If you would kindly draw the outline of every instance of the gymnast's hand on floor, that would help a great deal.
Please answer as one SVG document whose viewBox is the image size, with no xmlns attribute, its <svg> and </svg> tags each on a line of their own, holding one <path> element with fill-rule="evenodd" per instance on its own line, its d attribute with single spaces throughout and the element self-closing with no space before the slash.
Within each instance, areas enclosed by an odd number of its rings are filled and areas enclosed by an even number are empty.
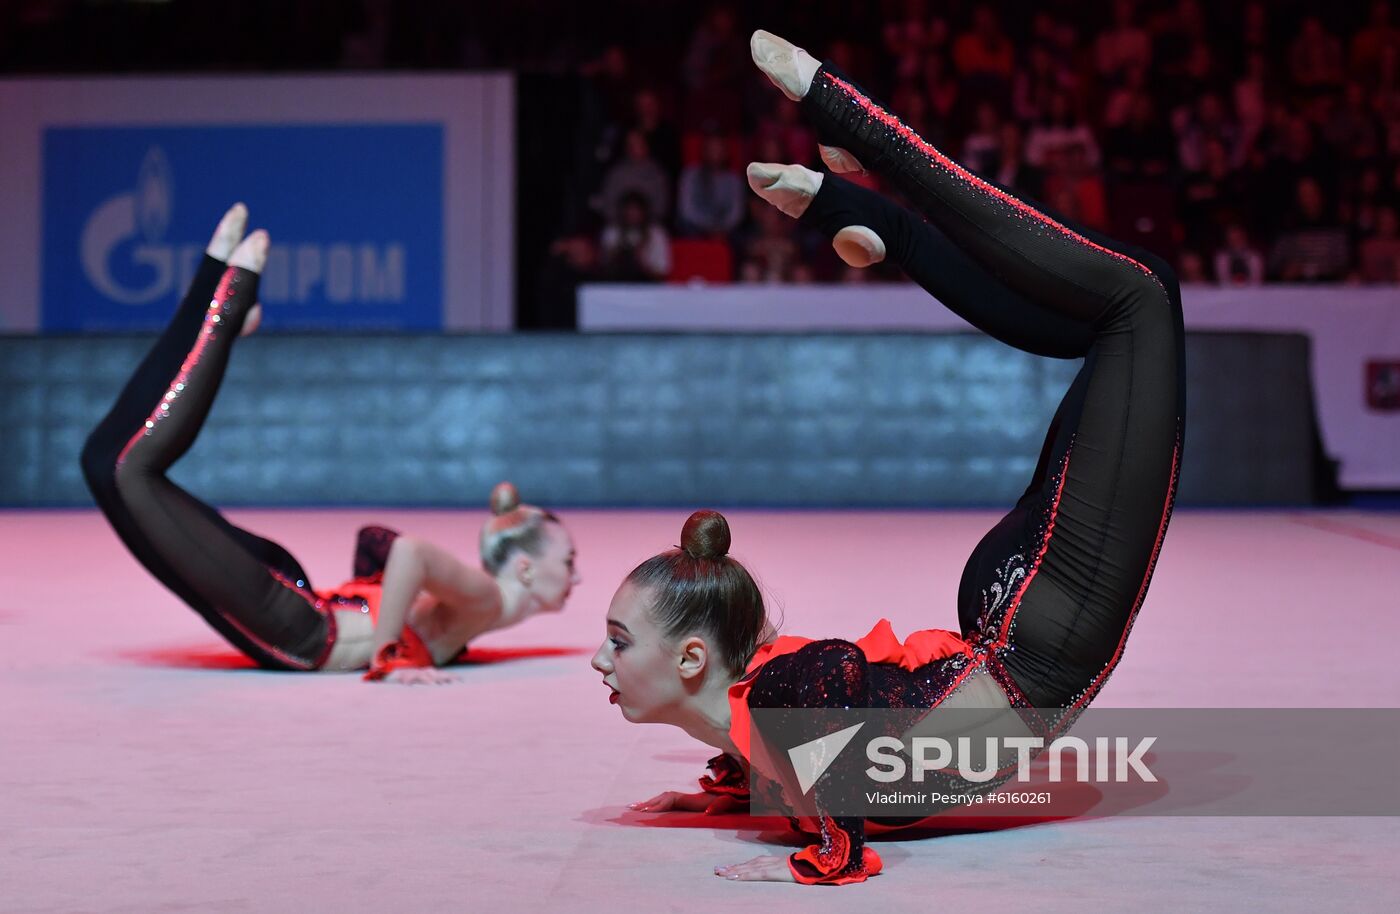
<svg viewBox="0 0 1400 914">
<path fill-rule="evenodd" d="M 404 685 L 446 685 L 456 683 L 460 681 L 458 676 L 430 667 L 413 667 L 396 669 L 387 674 L 381 681 L 387 683 L 392 683 Z"/>
<path fill-rule="evenodd" d="M 713 794 L 702 792 L 689 794 L 676 791 L 666 791 L 648 800 L 630 804 L 627 808 L 642 812 L 659 812 L 674 811 L 701 812 L 707 815 L 717 815 L 746 809 L 746 805 L 730 796 Z"/>
<path fill-rule="evenodd" d="M 785 856 L 763 855 L 742 863 L 726 866 L 715 867 L 715 875 L 735 881 L 796 882 Z"/>
</svg>

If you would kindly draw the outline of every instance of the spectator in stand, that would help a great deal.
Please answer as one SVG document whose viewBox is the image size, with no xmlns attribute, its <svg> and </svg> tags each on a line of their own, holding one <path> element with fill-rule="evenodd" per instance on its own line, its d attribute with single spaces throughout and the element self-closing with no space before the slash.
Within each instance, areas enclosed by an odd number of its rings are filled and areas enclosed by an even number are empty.
<svg viewBox="0 0 1400 914">
<path fill-rule="evenodd" d="M 682 233 L 693 235 L 723 235 L 735 229 L 744 215 L 744 184 L 733 169 L 734 158 L 730 142 L 725 136 L 710 134 L 703 139 L 700 162 L 685 169 L 680 179 L 677 205 L 678 227 Z"/>
<path fill-rule="evenodd" d="M 791 281 L 796 267 L 801 261 L 801 249 L 794 236 L 798 222 L 785 217 L 776 209 L 755 198 L 750 207 L 754 230 L 740 250 L 740 277 L 742 281 L 779 283 Z"/>
<path fill-rule="evenodd" d="M 1057 58 L 1050 47 L 1036 44 L 1029 52 L 1027 67 L 1017 72 L 1013 85 L 1012 94 L 1012 107 L 1015 117 L 1027 123 L 1034 123 L 1041 120 L 1048 114 L 1053 97 L 1057 94 L 1073 94 L 1077 88 L 1077 82 L 1067 64 Z"/>
<path fill-rule="evenodd" d="M 783 162 L 785 151 L 784 145 L 775 132 L 761 129 L 756 134 L 748 161 L 767 162 Z"/>
<path fill-rule="evenodd" d="M 1295 114 L 1289 104 L 1281 98 L 1276 98 L 1269 107 L 1257 145 L 1266 158 L 1272 160 L 1282 157 L 1289 146 L 1288 142 L 1292 129 Z M 1305 141 L 1311 155 L 1311 136 Z"/>
<path fill-rule="evenodd" d="M 1193 100 L 1210 91 L 1221 81 L 1217 70 L 1216 59 L 1209 40 L 1203 38 L 1192 42 L 1187 48 L 1175 80 L 1170 85 L 1176 89 L 1163 95 L 1165 101 L 1179 105 Z"/>
<path fill-rule="evenodd" d="M 974 128 L 964 141 L 961 165 L 982 176 L 993 174 L 1000 160 L 1000 148 L 1002 139 L 1000 118 L 994 105 L 988 101 L 978 103 L 974 116 Z"/>
<path fill-rule="evenodd" d="M 1181 166 L 1188 171 L 1202 171 L 1205 166 L 1205 149 L 1208 142 L 1215 141 L 1222 145 L 1232 166 L 1242 161 L 1243 150 L 1239 144 L 1239 127 L 1230 119 L 1220 96 L 1212 91 L 1201 96 L 1192 108 L 1180 111 L 1174 117 L 1178 141 L 1178 155 Z"/>
<path fill-rule="evenodd" d="M 882 41 L 887 59 L 895 62 L 894 78 L 899 81 L 917 78 L 921 60 L 931 45 L 929 32 L 932 21 L 929 14 L 927 0 L 905 0 L 901 15 L 887 21 L 882 31 Z"/>
<path fill-rule="evenodd" d="M 1263 0 L 1250 0 L 1245 5 L 1242 16 L 1240 51 L 1244 60 L 1252 54 L 1259 54 L 1267 58 L 1277 44 L 1272 38 L 1267 5 Z"/>
<path fill-rule="evenodd" d="M 932 143 L 947 143 L 949 136 L 949 126 L 947 122 L 932 115 L 926 95 L 913 83 L 903 83 L 896 87 L 892 94 L 892 103 L 901 113 L 901 120 L 914 131 Z"/>
<path fill-rule="evenodd" d="M 1108 220 L 1106 194 L 1102 178 L 1098 171 L 1089 165 L 1084 147 L 1072 144 L 1058 153 L 1060 160 L 1058 169 L 1045 176 L 1043 190 L 1052 208 L 1065 213 L 1070 219 L 1099 230 L 1108 230 Z"/>
<path fill-rule="evenodd" d="M 1294 114 L 1282 104 L 1272 119 L 1270 131 L 1272 138 L 1265 173 L 1261 175 L 1255 201 L 1263 224 L 1281 225 L 1287 215 L 1290 202 L 1296 200 L 1297 187 L 1302 178 L 1311 177 L 1325 186 L 1336 180 L 1337 172 L 1330 150 L 1316 143 L 1312 128 L 1304 117 Z"/>
<path fill-rule="evenodd" d="M 1185 249 L 1179 254 L 1178 275 L 1181 285 L 1204 283 L 1208 281 L 1205 271 L 1204 260 L 1200 253 L 1191 249 Z"/>
<path fill-rule="evenodd" d="M 1119 84 L 1108 93 L 1103 110 L 1102 127 L 1106 132 L 1120 127 L 1127 123 L 1132 109 L 1139 97 L 1150 96 L 1151 91 L 1148 80 L 1148 71 L 1145 66 L 1131 65 L 1124 70 Z"/>
<path fill-rule="evenodd" d="M 576 325 L 576 307 L 577 288 L 581 283 L 596 277 L 598 270 L 598 245 L 596 239 L 587 234 L 571 234 L 558 239 L 552 243 L 536 284 L 531 320 L 528 325 L 534 329 L 574 329 Z"/>
<path fill-rule="evenodd" d="M 1026 158 L 1030 164 L 1049 173 L 1067 168 L 1071 150 L 1079 150 L 1082 160 L 1088 167 L 1098 166 L 1100 152 L 1092 130 L 1075 109 L 1068 95 L 1060 91 L 1051 97 L 1049 110 L 1044 118 L 1031 128 L 1027 139 Z"/>
<path fill-rule="evenodd" d="M 1306 16 L 1289 50 L 1289 71 L 1294 87 L 1305 90 L 1322 90 L 1340 85 L 1343 77 L 1343 56 L 1341 42 L 1325 28 L 1320 18 L 1315 15 Z"/>
<path fill-rule="evenodd" d="M 654 219 L 647 196 L 630 191 L 620 198 L 615 220 L 605 226 L 600 239 L 600 272 L 602 276 L 613 281 L 634 282 L 661 281 L 670 271 L 670 241 L 665 229 Z"/>
<path fill-rule="evenodd" d="M 1213 136 L 1205 142 L 1200 169 L 1187 173 L 1181 192 L 1181 219 L 1186 237 L 1214 244 L 1220 237 L 1226 225 L 1241 221 L 1245 216 L 1247 202 L 1242 181 L 1233 169 L 1224 145 Z"/>
<path fill-rule="evenodd" d="M 1104 151 L 1108 170 L 1116 176 L 1128 178 L 1163 178 L 1171 172 L 1175 163 L 1173 152 L 1174 138 L 1166 123 L 1157 114 L 1152 98 L 1144 93 L 1139 93 L 1130 101 L 1127 120 L 1122 126 L 1110 130 L 1105 138 Z"/>
<path fill-rule="evenodd" d="M 999 147 L 999 158 L 995 173 L 995 180 L 1001 185 L 1026 196 L 1039 197 L 1042 191 L 1042 176 L 1038 169 L 1026 163 L 1024 156 L 1024 140 L 1020 126 L 1014 121 L 1009 120 L 1002 123 Z"/>
<path fill-rule="evenodd" d="M 1391 4 L 1385 0 L 1375 0 L 1371 3 L 1368 24 L 1353 36 L 1350 51 L 1350 64 L 1352 75 L 1368 86 L 1378 86 L 1386 74 L 1387 61 L 1392 69 L 1391 78 L 1395 76 L 1393 69 L 1400 58 L 1400 29 L 1393 24 Z"/>
<path fill-rule="evenodd" d="M 1229 286 L 1257 286 L 1262 284 L 1264 279 L 1264 259 L 1262 253 L 1250 243 L 1248 234 L 1241 224 L 1235 223 L 1225 227 L 1223 246 L 1215 253 L 1214 268 L 1216 283 Z"/>
<path fill-rule="evenodd" d="M 1242 160 L 1253 146 L 1266 121 L 1271 92 L 1267 56 L 1261 51 L 1251 51 L 1246 55 L 1245 72 L 1233 85 L 1233 102 L 1240 129 L 1240 155 Z"/>
<path fill-rule="evenodd" d="M 682 65 L 684 81 L 688 91 L 685 102 L 685 122 L 693 124 L 710 124 L 722 132 L 737 133 L 742 127 L 741 118 L 742 106 L 733 103 L 749 74 L 746 40 L 737 31 L 734 11 L 724 4 L 712 8 L 693 35 Z"/>
<path fill-rule="evenodd" d="M 1214 59 L 1210 50 L 1210 37 L 1200 3 L 1196 0 L 1183 0 L 1175 4 L 1169 4 L 1152 18 L 1149 30 L 1153 37 L 1153 54 L 1154 66 L 1152 72 L 1154 101 L 1160 111 L 1168 112 L 1196 98 L 1209 87 L 1214 74 Z"/>
<path fill-rule="evenodd" d="M 674 126 L 665 118 L 660 97 L 653 88 L 642 88 L 634 96 L 632 129 L 640 133 L 646 139 L 651 156 L 669 174 L 677 174 L 681 165 L 681 159 L 679 135 Z"/>
<path fill-rule="evenodd" d="M 1400 283 L 1400 220 L 1394 207 L 1384 206 L 1379 208 L 1375 233 L 1361 242 L 1359 256 L 1359 272 L 1361 280 L 1368 283 Z"/>
<path fill-rule="evenodd" d="M 645 136 L 637 129 L 626 133 L 623 157 L 606 171 L 598 199 L 598 209 L 607 216 L 614 216 L 620 212 L 623 198 L 629 195 L 639 195 L 646 201 L 648 213 L 658 219 L 664 219 L 669 211 L 670 197 L 670 177 L 652 156 Z"/>
<path fill-rule="evenodd" d="M 1052 16 L 1043 21 L 1043 34 L 1037 34 L 1032 43 L 1032 47 L 1041 46 L 1046 48 L 1057 63 L 1071 73 L 1089 76 L 1093 73 L 1092 51 L 1081 44 L 1078 28 L 1069 20 L 1056 19 Z"/>
<path fill-rule="evenodd" d="M 898 60 L 906 56 L 922 54 L 928 41 L 927 30 L 930 17 L 927 0 L 904 0 L 900 14 L 889 18 L 882 29 L 882 37 L 885 51 L 890 59 Z"/>
<path fill-rule="evenodd" d="M 957 146 L 966 165 L 998 181 L 1094 219 L 1105 183 L 1156 231 L 1150 240 L 1174 256 L 1177 242 L 1202 253 L 1213 280 L 1222 236 L 1237 226 L 1265 256 L 1268 276 L 1386 277 L 1400 188 L 1400 0 L 1352 0 L 1328 6 L 1306 0 L 1110 0 L 1014 4 L 1007 0 L 882 0 L 875 15 L 853 5 L 810 4 L 799 10 L 803 28 L 838 68 L 873 73 L 871 90 L 890 98 L 938 146 Z M 750 65 L 734 0 L 708 0 L 695 12 L 659 5 L 540 19 L 550 4 L 531 1 L 505 18 L 538 25 L 526 42 L 497 40 L 518 31 L 510 22 L 468 17 L 452 5 L 365 0 L 323 22 L 314 14 L 331 0 L 289 5 L 290 25 L 273 45 L 214 40 L 220 27 L 175 3 L 170 25 L 208 38 L 172 59 L 150 57 L 159 42 L 119 40 L 142 34 L 135 4 L 32 0 L 23 15 L 0 16 L 1 65 L 8 73 L 137 70 L 151 66 L 220 69 L 479 64 L 531 73 L 554 67 L 583 74 L 587 96 L 565 142 L 595 154 L 575 161 L 557 214 L 539 210 L 544 225 L 569 225 L 577 231 L 552 247 L 530 244 L 561 289 L 596 270 L 598 232 L 582 230 L 582 192 L 619 235 L 622 198 L 635 194 L 646 198 L 647 221 L 669 226 L 672 209 L 687 209 L 676 225 L 697 233 L 732 224 L 733 213 L 709 197 L 707 174 L 726 184 L 742 175 L 716 173 L 703 154 L 681 187 L 680 123 L 778 150 L 757 160 L 816 162 L 815 137 L 795 117 L 798 106 L 775 106 L 767 80 Z M 800 270 L 772 268 L 785 241 L 764 239 L 759 275 L 798 276 Z M 86 52 L 61 37 L 104 28 L 117 37 Z M 1354 258 L 1338 271 L 1314 252 L 1334 253 L 1337 229 Z M 1308 217 L 1298 199 L 1315 193 L 1330 205 L 1321 221 Z M 1308 263 L 1294 270 L 1283 262 L 1308 244 Z M 835 264 L 812 260 L 819 275 L 840 276 Z M 1085 171 L 1098 155 L 1095 139 L 1102 141 L 1102 169 Z M 227 22 L 238 38 L 252 21 Z M 786 239 L 806 250 L 807 235 Z M 1233 266 L 1232 282 L 1250 272 Z"/>
<path fill-rule="evenodd" d="M 1379 167 L 1373 164 L 1362 168 L 1354 182 L 1349 182 L 1349 193 L 1343 202 L 1340 215 L 1341 221 L 1352 226 L 1358 237 L 1371 235 L 1377 230 L 1379 219 L 1379 211 L 1385 204 L 1382 198 L 1382 188 L 1381 173 Z"/>
<path fill-rule="evenodd" d="M 1336 108 L 1323 126 L 1323 138 L 1346 160 L 1357 162 L 1373 159 L 1381 153 L 1381 138 L 1379 124 L 1367 102 L 1365 87 L 1354 81 L 1346 84 L 1341 105 Z"/>
<path fill-rule="evenodd" d="M 1321 185 L 1313 177 L 1304 177 L 1298 181 L 1290 229 L 1278 238 L 1270 258 L 1270 273 L 1282 282 L 1305 282 L 1338 281 L 1346 278 L 1350 257 L 1350 250 L 1346 231 L 1331 218 Z"/>
<path fill-rule="evenodd" d="M 1060 39 L 1061 24 L 1050 11 L 1040 6 L 1033 15 L 1031 24 L 1030 49 L 1040 47 L 1049 50 L 1056 48 Z"/>
<path fill-rule="evenodd" d="M 1181 0 L 1181 2 L 1167 5 L 1153 18 L 1149 31 L 1154 40 L 1153 58 L 1161 75 L 1171 78 L 1179 76 L 1183 70 L 1192 46 L 1207 39 L 1208 35 L 1204 14 L 1199 0 Z"/>
<path fill-rule="evenodd" d="M 1113 26 L 1099 34 L 1095 47 L 1097 68 L 1100 75 L 1111 81 L 1118 80 L 1129 67 L 1147 68 L 1150 64 L 1152 49 L 1150 35 L 1136 21 L 1136 0 L 1113 0 Z"/>
<path fill-rule="evenodd" d="M 990 5 L 983 3 L 973 8 L 971 29 L 957 38 L 953 45 L 953 60 L 955 69 L 963 79 L 965 86 L 980 95 L 1008 93 L 1015 70 L 1015 50 L 1011 42 L 1003 33 L 996 14 Z"/>
<path fill-rule="evenodd" d="M 605 48 L 599 57 L 582 65 L 580 71 L 599 98 L 605 121 L 615 124 L 623 123 L 628 119 L 629 107 L 634 95 L 634 84 L 631 77 L 630 61 L 626 51 L 621 45 L 613 44 Z"/>
<path fill-rule="evenodd" d="M 791 163 L 807 163 L 813 160 L 817 153 L 817 140 L 815 132 L 801 120 L 800 107 L 790 104 L 776 105 L 755 130 L 755 138 L 760 144 L 771 138 L 775 143 L 779 158 L 760 158 L 755 161 Z"/>
<path fill-rule="evenodd" d="M 960 86 L 958 80 L 948 72 L 946 57 L 941 53 L 933 52 L 924 58 L 921 71 L 922 93 L 936 123 L 946 124 L 952 119 L 960 97 Z M 929 137 L 929 141 L 936 143 L 935 138 Z"/>
<path fill-rule="evenodd" d="M 951 30 L 946 19 L 939 15 L 935 15 L 929 22 L 926 34 L 926 49 L 928 53 L 936 53 L 946 55 L 950 53 L 950 46 Z"/>
<path fill-rule="evenodd" d="M 748 61 L 745 39 L 737 33 L 734 10 L 722 4 L 711 8 L 692 36 L 681 66 L 681 71 L 686 88 L 692 92 L 732 89 L 741 82 Z"/>
</svg>

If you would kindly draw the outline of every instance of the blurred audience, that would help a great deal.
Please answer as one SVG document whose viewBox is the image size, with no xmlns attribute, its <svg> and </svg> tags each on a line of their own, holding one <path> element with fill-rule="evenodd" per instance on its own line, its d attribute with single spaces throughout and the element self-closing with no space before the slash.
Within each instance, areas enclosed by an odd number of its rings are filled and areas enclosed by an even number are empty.
<svg viewBox="0 0 1400 914">
<path fill-rule="evenodd" d="M 907 124 L 981 174 L 1091 224 L 1152 241 L 1178 264 L 1182 278 L 1233 284 L 1339 281 L 1397 282 L 1397 209 L 1400 205 L 1400 29 L 1393 0 L 1325 4 L 1186 0 L 1052 0 L 1030 5 L 1000 0 L 881 0 L 875 5 L 791 4 L 777 20 L 769 7 L 722 2 L 681 7 L 639 0 L 581 7 L 550 0 L 516 0 L 488 17 L 471 16 L 457 5 L 383 0 L 292 0 L 274 5 L 33 1 L 0 5 L 0 66 L 7 74 L 211 70 L 484 68 L 573 80 L 585 111 L 571 135 L 588 159 L 556 244 L 540 247 L 540 269 L 564 287 L 591 276 L 659 280 L 668 276 L 672 233 L 730 245 L 736 276 L 746 280 L 867 282 L 899 278 L 896 270 L 848 271 L 805 228 L 756 205 L 744 185 L 741 167 L 751 159 L 817 164 L 816 136 L 751 66 L 746 45 L 750 29 L 765 26 L 797 40 L 886 98 Z M 888 192 L 871 175 L 850 177 Z"/>
<path fill-rule="evenodd" d="M 612 281 L 646 282 L 665 279 L 670 269 L 670 241 L 667 231 L 656 219 L 646 195 L 636 192 L 628 192 L 618 201 L 616 215 L 604 227 L 601 233 L 598 268 L 601 276 Z"/>
<path fill-rule="evenodd" d="M 741 243 L 739 278 L 745 282 L 792 282 L 810 278 L 810 269 L 801 258 L 802 251 L 797 239 L 797 223 L 765 203 L 754 198 L 749 208 L 752 216 L 752 229 Z"/>
<path fill-rule="evenodd" d="M 1314 177 L 1304 176 L 1297 183 L 1294 208 L 1289 220 L 1289 228 L 1280 235 L 1275 244 L 1270 260 L 1270 271 L 1275 278 L 1285 282 L 1305 282 L 1334 281 L 1346 278 L 1349 261 L 1349 244 L 1346 231 L 1332 216 L 1322 187 Z"/>
<path fill-rule="evenodd" d="M 671 179 L 668 173 L 652 156 L 646 135 L 640 129 L 633 129 L 625 135 L 623 156 L 605 172 L 597 199 L 597 208 L 608 218 L 618 213 L 625 197 L 641 197 L 646 204 L 649 213 L 661 219 L 669 214 Z"/>
<path fill-rule="evenodd" d="M 1251 244 L 1244 228 L 1236 223 L 1225 227 L 1224 242 L 1215 254 L 1214 263 L 1214 278 L 1219 285 L 1242 286 L 1257 286 L 1264 282 L 1264 259 L 1262 253 Z"/>
<path fill-rule="evenodd" d="M 1384 206 L 1379 209 L 1375 232 L 1360 243 L 1360 280 L 1367 283 L 1400 283 L 1400 223 L 1394 206 Z"/>
<path fill-rule="evenodd" d="M 885 0 L 878 24 L 837 16 L 829 23 L 805 16 L 797 38 L 858 75 L 915 131 L 956 154 L 964 166 L 1093 228 L 1130 233 L 1174 257 L 1185 280 L 1249 286 L 1263 282 L 1396 281 L 1396 206 L 1400 204 L 1400 37 L 1389 0 L 1377 0 L 1355 10 L 1321 13 L 1250 0 L 1238 7 L 1190 0 L 1106 0 L 1101 24 L 1060 2 L 1040 5 L 1025 22 L 1010 3 Z M 735 52 L 750 25 L 734 7 L 720 5 L 699 13 L 687 44 L 672 50 L 680 65 L 669 78 L 685 101 L 678 114 L 690 132 L 685 139 L 674 226 L 679 234 L 731 239 L 738 280 L 788 283 L 816 277 L 841 282 L 899 279 L 897 270 L 851 271 L 839 266 L 805 230 L 748 201 L 740 171 L 746 159 L 816 164 L 816 137 L 764 81 L 730 69 L 722 54 Z M 695 120 L 695 99 L 711 91 L 745 93 L 728 105 L 742 120 L 733 133 L 722 119 Z M 870 174 L 847 178 L 888 191 Z"/>
<path fill-rule="evenodd" d="M 712 235 L 728 233 L 737 227 L 744 215 L 744 194 L 749 192 L 735 170 L 730 144 L 725 136 L 713 134 L 704 137 L 700 162 L 684 169 L 680 180 L 677 207 L 677 225 L 682 233 L 690 235 Z"/>
</svg>

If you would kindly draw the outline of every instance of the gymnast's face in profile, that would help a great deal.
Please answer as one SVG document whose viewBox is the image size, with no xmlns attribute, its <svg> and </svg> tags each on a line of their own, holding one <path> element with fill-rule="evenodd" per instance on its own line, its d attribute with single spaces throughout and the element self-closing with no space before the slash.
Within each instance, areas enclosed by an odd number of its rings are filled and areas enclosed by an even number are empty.
<svg viewBox="0 0 1400 914">
<path fill-rule="evenodd" d="M 625 581 L 612 600 L 607 617 L 607 635 L 592 660 L 592 667 L 603 675 L 604 683 L 611 689 L 610 702 L 619 706 L 625 719 L 632 722 L 669 723 L 700 681 L 708 651 L 703 638 L 697 635 L 688 636 L 679 643 L 665 635 L 652 614 L 653 595 L 649 589 Z"/>
<path fill-rule="evenodd" d="M 573 541 L 566 529 L 558 522 L 547 522 L 544 527 L 543 543 L 539 554 L 530 558 L 526 567 L 528 576 L 527 587 L 540 603 L 542 612 L 554 612 L 562 609 L 573 588 L 581 579 L 575 567 L 576 550 Z"/>
</svg>

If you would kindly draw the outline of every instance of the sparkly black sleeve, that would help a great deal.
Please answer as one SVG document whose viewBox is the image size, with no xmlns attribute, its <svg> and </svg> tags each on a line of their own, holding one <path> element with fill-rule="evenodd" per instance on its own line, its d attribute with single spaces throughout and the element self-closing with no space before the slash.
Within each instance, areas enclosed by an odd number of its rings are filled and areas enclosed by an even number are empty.
<svg viewBox="0 0 1400 914">
<path fill-rule="evenodd" d="M 826 640 L 811 643 L 793 653 L 777 657 L 765 664 L 755 679 L 749 698 L 750 708 L 835 708 L 868 707 L 870 696 L 869 664 L 862 651 L 849 641 Z M 834 817 L 820 813 L 816 818 L 821 841 L 789 856 L 789 866 L 798 883 L 842 884 L 861 881 L 878 872 L 881 866 L 878 855 L 865 845 L 865 825 L 863 817 Z M 821 808 L 821 788 L 817 785 L 816 804 Z"/>
</svg>

